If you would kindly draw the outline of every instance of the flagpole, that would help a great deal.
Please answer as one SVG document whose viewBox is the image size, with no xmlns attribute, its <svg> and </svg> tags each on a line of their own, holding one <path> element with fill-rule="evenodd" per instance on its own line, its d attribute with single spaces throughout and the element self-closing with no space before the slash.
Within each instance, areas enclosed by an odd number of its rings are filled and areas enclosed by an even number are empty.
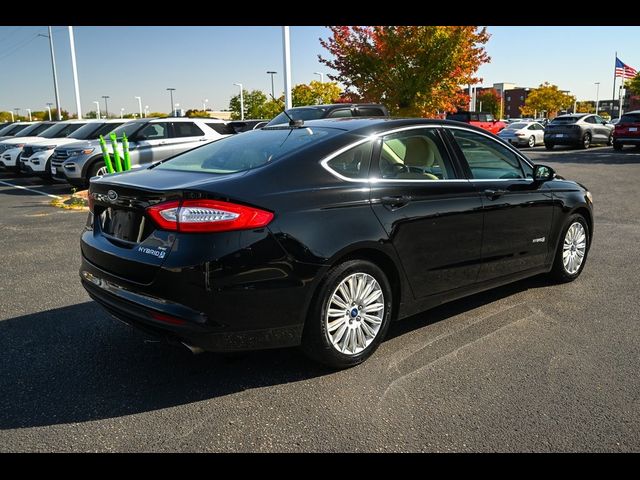
<svg viewBox="0 0 640 480">
<path fill-rule="evenodd" d="M 611 118 L 615 118 L 613 116 L 613 112 L 615 104 L 615 97 L 616 77 L 617 55 L 617 51 L 615 52 L 614 71 L 613 89 L 612 98 L 612 105 Z"/>
</svg>

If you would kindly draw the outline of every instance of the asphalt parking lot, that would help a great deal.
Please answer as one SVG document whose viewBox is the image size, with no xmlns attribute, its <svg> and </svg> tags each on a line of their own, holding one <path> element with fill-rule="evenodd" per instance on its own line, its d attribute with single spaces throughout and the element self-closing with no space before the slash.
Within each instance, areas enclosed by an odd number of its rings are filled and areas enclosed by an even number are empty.
<svg viewBox="0 0 640 480">
<path fill-rule="evenodd" d="M 581 151 L 558 148 L 550 153 L 540 148 L 522 150 L 536 162 L 550 164 L 562 175 L 579 181 L 592 189 L 595 207 L 595 236 L 585 270 L 577 282 L 549 286 L 544 278 L 536 277 L 452 303 L 392 325 L 389 337 L 371 359 L 355 368 L 335 373 L 313 364 L 295 349 L 254 352 L 231 358 L 210 354 L 194 356 L 185 349 L 145 341 L 146 336 L 112 319 L 87 296 L 79 282 L 79 234 L 87 214 L 50 207 L 48 196 L 8 185 L 19 185 L 50 194 L 70 193 L 68 185 L 48 185 L 0 172 L 0 408 L 0 451 L 374 451 L 640 451 L 640 255 L 637 242 L 640 237 L 640 151 L 631 148 L 617 153 L 607 146 Z"/>
</svg>

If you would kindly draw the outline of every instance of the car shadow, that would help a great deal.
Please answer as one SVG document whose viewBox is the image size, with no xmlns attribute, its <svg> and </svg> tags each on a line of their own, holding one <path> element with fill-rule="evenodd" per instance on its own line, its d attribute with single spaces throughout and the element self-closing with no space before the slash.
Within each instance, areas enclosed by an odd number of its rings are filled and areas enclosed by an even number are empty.
<svg viewBox="0 0 640 480">
<path fill-rule="evenodd" d="M 141 413 L 210 399 L 251 389 L 300 381 L 333 373 L 333 371 L 309 360 L 297 349 L 281 349 L 250 352 L 229 356 L 207 353 L 195 356 L 186 349 L 149 340 L 145 335 L 111 318 L 95 303 L 92 301 L 8 319 L 0 321 L 0 429 L 24 428 L 89 421 Z M 451 316 L 527 289 L 542 286 L 542 281 L 533 278 L 450 303 L 391 325 L 388 337 L 394 338 Z"/>
</svg>

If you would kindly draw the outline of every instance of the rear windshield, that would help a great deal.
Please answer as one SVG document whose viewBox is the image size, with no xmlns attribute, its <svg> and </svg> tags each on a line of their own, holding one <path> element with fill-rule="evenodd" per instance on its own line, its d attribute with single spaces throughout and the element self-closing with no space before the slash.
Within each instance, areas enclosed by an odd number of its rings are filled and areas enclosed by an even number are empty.
<svg viewBox="0 0 640 480">
<path fill-rule="evenodd" d="M 527 127 L 529 125 L 526 123 L 519 122 L 521 123 L 514 123 L 507 125 L 506 129 L 522 129 Z"/>
<path fill-rule="evenodd" d="M 44 138 L 62 138 L 66 137 L 77 130 L 85 124 L 79 123 L 72 124 L 57 124 L 45 130 L 40 136 Z"/>
<path fill-rule="evenodd" d="M 325 116 L 327 109 L 325 108 L 297 108 L 295 109 L 287 110 L 287 113 L 295 120 L 301 120 L 305 121 L 323 118 Z M 269 125 L 288 124 L 290 120 L 283 111 L 267 124 Z"/>
<path fill-rule="evenodd" d="M 626 123 L 640 123 L 640 113 L 636 113 L 632 114 L 623 114 L 619 122 L 618 121 L 619 124 Z"/>
<path fill-rule="evenodd" d="M 274 161 L 288 154 L 344 132 L 339 129 L 308 127 L 296 129 L 281 128 L 254 130 L 238 135 L 227 137 L 201 147 L 186 152 L 156 166 L 159 169 L 204 172 L 219 174 L 228 174 L 253 169 Z"/>
<path fill-rule="evenodd" d="M 551 121 L 552 124 L 571 124 L 577 122 L 581 117 L 558 117 Z"/>
</svg>

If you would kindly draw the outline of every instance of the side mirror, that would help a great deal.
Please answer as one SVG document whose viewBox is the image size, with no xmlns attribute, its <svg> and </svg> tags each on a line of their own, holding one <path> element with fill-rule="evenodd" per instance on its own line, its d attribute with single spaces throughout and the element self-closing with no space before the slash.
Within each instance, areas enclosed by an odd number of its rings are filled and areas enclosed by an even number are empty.
<svg viewBox="0 0 640 480">
<path fill-rule="evenodd" d="M 544 165 L 534 165 L 533 176 L 534 180 L 539 181 L 546 181 L 551 180 L 556 177 L 556 173 L 551 167 Z"/>
<path fill-rule="evenodd" d="M 602 123 L 604 125 L 608 125 L 606 124 L 610 123 L 605 120 L 603 120 Z"/>
</svg>

